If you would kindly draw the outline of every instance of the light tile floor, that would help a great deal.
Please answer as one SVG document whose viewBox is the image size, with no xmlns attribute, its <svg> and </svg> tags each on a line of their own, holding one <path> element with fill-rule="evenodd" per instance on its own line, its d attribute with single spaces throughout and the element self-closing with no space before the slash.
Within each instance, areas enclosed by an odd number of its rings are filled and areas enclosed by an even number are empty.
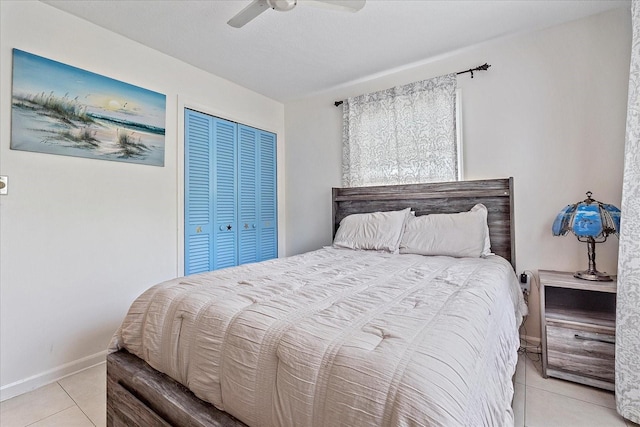
<svg viewBox="0 0 640 427">
<path fill-rule="evenodd" d="M 541 372 L 541 363 L 538 355 L 529 353 L 528 355 L 521 354 L 514 380 L 515 394 L 513 404 L 516 427 L 590 427 L 638 427 L 638 425 L 621 417 L 616 411 L 614 393 L 599 389 L 563 380 L 551 378 L 543 379 Z"/>
<path fill-rule="evenodd" d="M 630 421 L 626 421 L 616 413 L 613 393 L 561 380 L 549 378 L 542 378 L 537 354 L 526 356 L 521 354 L 514 380 L 515 395 L 513 404 L 516 427 L 571 427 L 575 426 L 586 427 L 640 427 Z M 58 426 L 65 427 L 106 426 L 106 364 L 101 364 L 54 383 L 0 403 L 0 427 L 47 427 Z"/>
<path fill-rule="evenodd" d="M 106 364 L 102 363 L 56 382 L 0 403 L 0 427 L 94 427 L 106 427 Z"/>
</svg>

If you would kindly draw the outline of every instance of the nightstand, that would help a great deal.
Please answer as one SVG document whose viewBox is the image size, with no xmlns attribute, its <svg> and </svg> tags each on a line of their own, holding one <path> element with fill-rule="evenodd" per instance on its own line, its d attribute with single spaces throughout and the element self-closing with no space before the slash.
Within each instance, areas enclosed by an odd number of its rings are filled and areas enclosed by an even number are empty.
<svg viewBox="0 0 640 427">
<path fill-rule="evenodd" d="M 615 346 L 615 313 L 617 284 L 614 277 L 614 282 L 597 282 L 584 280 L 573 277 L 573 273 L 553 271 L 539 270 L 540 292 L 540 309 L 543 377 L 551 376 L 609 390 L 614 390 Z"/>
</svg>

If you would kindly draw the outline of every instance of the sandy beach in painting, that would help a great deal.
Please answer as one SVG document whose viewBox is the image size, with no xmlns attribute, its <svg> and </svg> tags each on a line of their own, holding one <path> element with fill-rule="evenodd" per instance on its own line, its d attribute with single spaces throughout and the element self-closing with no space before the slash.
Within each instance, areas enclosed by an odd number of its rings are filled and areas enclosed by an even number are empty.
<svg viewBox="0 0 640 427">
<path fill-rule="evenodd" d="M 116 118 L 87 113 L 81 118 L 72 114 L 64 114 L 59 111 L 14 96 L 12 116 L 12 148 L 20 150 L 115 160 L 142 163 L 153 165 L 163 165 L 164 149 L 164 130 Z"/>
</svg>

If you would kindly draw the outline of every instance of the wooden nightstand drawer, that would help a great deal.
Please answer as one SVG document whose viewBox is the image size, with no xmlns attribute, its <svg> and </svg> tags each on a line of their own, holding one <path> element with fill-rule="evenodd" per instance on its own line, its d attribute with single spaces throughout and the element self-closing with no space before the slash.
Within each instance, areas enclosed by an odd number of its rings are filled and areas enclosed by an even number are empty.
<svg viewBox="0 0 640 427">
<path fill-rule="evenodd" d="M 563 326 L 549 322 L 547 326 L 547 364 L 549 369 L 558 369 L 607 381 L 614 382 L 615 335 L 595 328 L 580 328 Z"/>
<path fill-rule="evenodd" d="M 593 282 L 573 277 L 573 273 L 539 270 L 541 322 L 542 370 L 543 377 L 552 376 L 610 390 L 614 390 L 616 293 L 617 289 L 616 282 Z"/>
</svg>

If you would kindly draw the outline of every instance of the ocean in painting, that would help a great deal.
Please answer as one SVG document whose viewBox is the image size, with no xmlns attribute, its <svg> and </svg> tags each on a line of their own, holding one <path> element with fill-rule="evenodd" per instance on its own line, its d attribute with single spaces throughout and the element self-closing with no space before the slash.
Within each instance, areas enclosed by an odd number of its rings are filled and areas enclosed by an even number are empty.
<svg viewBox="0 0 640 427">
<path fill-rule="evenodd" d="M 165 116 L 166 96 L 158 93 L 18 50 L 14 48 L 12 111 L 11 149 L 153 165 L 164 166 L 165 129 Z"/>
</svg>

